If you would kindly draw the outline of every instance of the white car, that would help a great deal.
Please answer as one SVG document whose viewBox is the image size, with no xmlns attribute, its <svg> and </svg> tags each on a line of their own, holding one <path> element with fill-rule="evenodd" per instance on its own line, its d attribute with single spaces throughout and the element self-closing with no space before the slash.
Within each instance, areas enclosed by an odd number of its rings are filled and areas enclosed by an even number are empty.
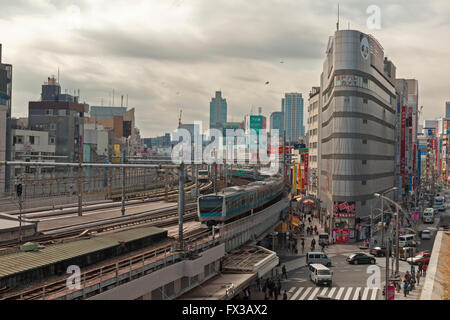
<svg viewBox="0 0 450 320">
<path fill-rule="evenodd" d="M 426 229 L 422 231 L 421 238 L 423 240 L 428 239 L 426 240 L 430 240 L 432 238 L 432 234 L 431 230 L 428 230 Z"/>
</svg>

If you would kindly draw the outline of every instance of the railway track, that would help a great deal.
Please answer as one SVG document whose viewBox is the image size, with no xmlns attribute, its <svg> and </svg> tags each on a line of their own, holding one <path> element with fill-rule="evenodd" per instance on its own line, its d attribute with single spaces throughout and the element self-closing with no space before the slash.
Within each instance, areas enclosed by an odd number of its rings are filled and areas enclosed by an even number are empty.
<svg viewBox="0 0 450 320">
<path fill-rule="evenodd" d="M 102 220 L 94 222 L 74 225 L 67 227 L 50 229 L 46 230 L 44 234 L 27 240 L 30 241 L 44 244 L 59 240 L 79 238 L 85 235 L 92 234 L 97 234 L 112 231 L 117 231 L 138 226 L 146 225 L 150 225 L 158 227 L 165 227 L 177 224 L 178 222 L 178 213 L 177 209 L 172 209 L 162 212 L 152 214 L 152 211 L 139 213 L 123 217 Z M 196 217 L 196 204 L 187 204 L 185 207 L 184 221 L 193 221 Z M 12 248 L 18 246 L 18 241 L 0 246 L 0 249 Z"/>
<path fill-rule="evenodd" d="M 55 206 L 42 208 L 30 209 L 25 209 L 22 213 L 23 218 L 30 219 L 69 214 L 77 213 L 78 209 L 78 204 L 73 204 L 71 205 Z M 132 197 L 131 195 L 126 196 L 127 206 L 149 202 L 155 202 L 165 200 L 165 192 L 148 193 L 141 192 L 133 193 Z M 122 205 L 116 201 L 121 199 L 121 196 L 113 201 L 98 201 L 92 204 L 83 204 L 83 211 L 91 211 L 116 207 Z M 199 184 L 199 192 L 203 192 L 207 190 L 212 186 L 212 182 Z M 177 188 L 168 192 L 169 200 L 179 193 Z M 185 187 L 185 193 L 187 193 L 195 188 L 195 184 Z M 19 215 L 19 211 L 4 212 L 11 215 Z M 37 212 L 42 212 L 49 211 L 45 213 L 40 214 Z"/>
<path fill-rule="evenodd" d="M 80 275 L 81 280 L 86 284 L 88 281 L 90 286 L 109 278 L 116 278 L 121 274 L 130 272 L 130 266 L 137 265 L 141 266 L 145 265 L 146 260 L 150 263 L 154 261 L 155 257 L 166 255 L 169 251 L 169 255 L 173 254 L 173 241 L 167 241 L 157 247 L 131 256 L 112 263 L 108 263 L 100 267 L 95 267 L 88 270 Z M 67 288 L 67 277 L 50 283 L 42 284 L 34 288 L 21 291 L 13 294 L 1 296 L 2 292 L 0 290 L 0 300 L 45 300 L 46 298 L 57 299 L 80 289 L 71 289 Z M 185 234 L 185 241 L 195 241 L 203 238 L 209 234 L 209 231 L 204 229 L 197 229 Z"/>
</svg>

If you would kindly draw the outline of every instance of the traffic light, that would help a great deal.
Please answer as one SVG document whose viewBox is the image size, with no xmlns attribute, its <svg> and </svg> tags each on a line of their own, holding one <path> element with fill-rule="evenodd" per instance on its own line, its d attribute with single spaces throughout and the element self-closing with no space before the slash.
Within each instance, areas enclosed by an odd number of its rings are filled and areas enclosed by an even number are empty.
<svg viewBox="0 0 450 320">
<path fill-rule="evenodd" d="M 16 187 L 16 192 L 18 197 L 20 198 L 22 194 L 22 184 L 18 184 Z"/>
</svg>

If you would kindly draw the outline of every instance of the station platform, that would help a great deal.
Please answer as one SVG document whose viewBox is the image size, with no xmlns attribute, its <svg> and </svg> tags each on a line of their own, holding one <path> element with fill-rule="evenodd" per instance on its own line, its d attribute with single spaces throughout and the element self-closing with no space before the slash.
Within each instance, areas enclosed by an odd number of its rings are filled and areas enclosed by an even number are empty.
<svg viewBox="0 0 450 320">
<path fill-rule="evenodd" d="M 22 219 L 21 228 L 20 225 L 19 218 L 15 216 L 0 213 L 0 243 L 5 242 L 16 240 L 19 238 L 19 233 L 21 232 L 23 238 L 29 237 L 35 235 L 37 231 L 37 222 Z"/>
<path fill-rule="evenodd" d="M 65 274 L 66 270 L 69 265 L 76 265 L 81 268 L 104 260 L 107 258 L 116 257 L 154 244 L 164 240 L 167 236 L 167 230 L 154 227 L 142 227 L 96 237 L 45 247 L 36 251 L 15 253 L 0 256 L 0 287 L 12 288 L 43 279 L 50 276 Z"/>
<path fill-rule="evenodd" d="M 101 221 L 102 220 L 121 217 L 122 215 L 120 206 L 115 208 L 111 208 L 103 209 L 92 212 L 85 212 L 81 217 L 77 213 L 64 216 L 57 216 L 53 217 L 39 218 L 38 232 L 43 232 L 50 229 L 68 227 L 79 224 Z M 145 211 L 152 211 L 160 209 L 169 208 L 177 209 L 177 205 L 172 203 L 167 203 L 163 201 L 158 202 L 144 203 L 141 205 L 134 205 L 131 207 L 126 208 L 125 216 L 141 213 Z"/>
</svg>

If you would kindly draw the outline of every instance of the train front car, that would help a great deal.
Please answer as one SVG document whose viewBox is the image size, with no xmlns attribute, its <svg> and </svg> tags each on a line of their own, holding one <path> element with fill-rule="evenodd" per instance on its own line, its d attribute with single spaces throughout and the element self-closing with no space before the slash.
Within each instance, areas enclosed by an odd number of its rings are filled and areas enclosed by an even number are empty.
<svg viewBox="0 0 450 320">
<path fill-rule="evenodd" d="M 199 221 L 205 224 L 209 227 L 216 224 L 221 220 L 222 214 L 224 210 L 223 205 L 223 196 L 219 195 L 206 195 L 198 197 L 198 213 Z"/>
</svg>

